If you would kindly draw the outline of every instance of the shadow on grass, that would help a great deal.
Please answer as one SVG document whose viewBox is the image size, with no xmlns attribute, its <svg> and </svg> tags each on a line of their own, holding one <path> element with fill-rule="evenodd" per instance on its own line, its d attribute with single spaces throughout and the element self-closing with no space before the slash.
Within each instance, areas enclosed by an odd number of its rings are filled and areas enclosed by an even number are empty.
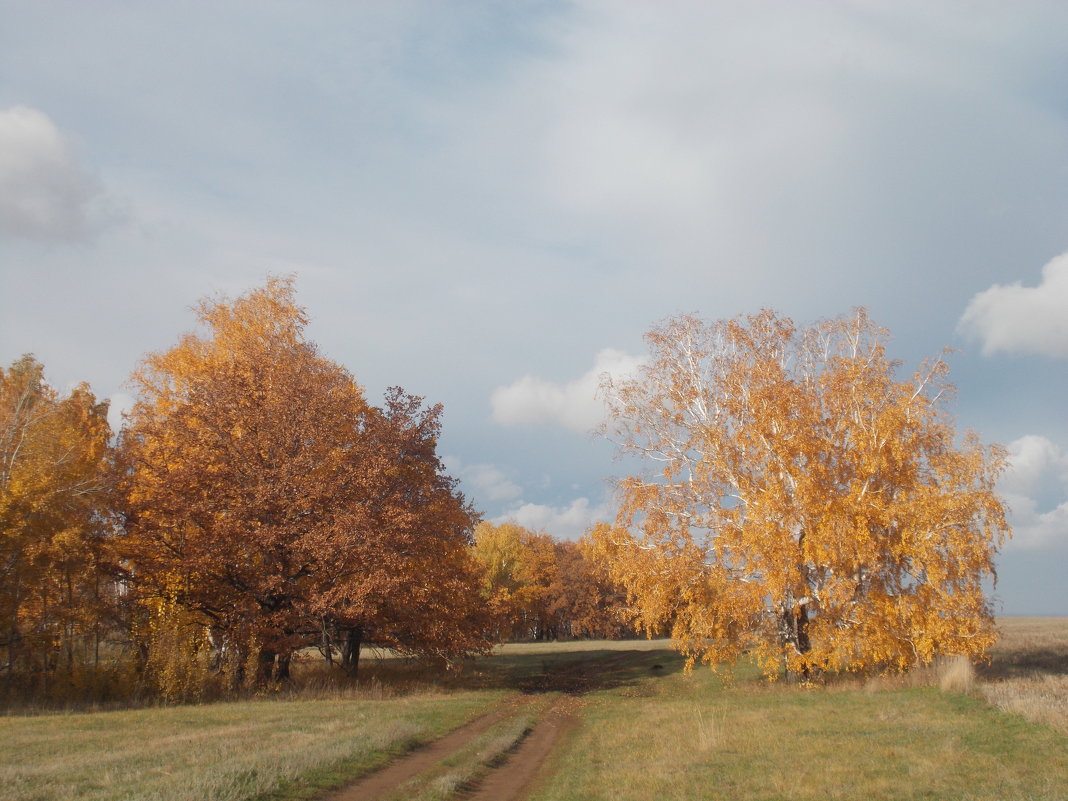
<svg viewBox="0 0 1068 801">
<path fill-rule="evenodd" d="M 606 649 L 575 652 L 496 654 L 467 662 L 459 671 L 437 672 L 427 676 L 425 666 L 399 659 L 380 659 L 368 664 L 361 681 L 377 681 L 384 685 L 411 684 L 422 678 L 431 680 L 436 686 L 451 690 L 510 690 L 527 694 L 557 692 L 578 695 L 595 690 L 629 686 L 682 671 L 685 660 L 673 651 L 659 650 L 610 650 Z"/>
<path fill-rule="evenodd" d="M 1039 647 L 1015 649 L 1007 653 L 995 653 L 990 664 L 981 666 L 976 670 L 983 680 L 997 680 L 1015 678 L 1033 677 L 1037 674 L 1060 676 L 1068 674 L 1068 646 L 1063 647 Z"/>
</svg>

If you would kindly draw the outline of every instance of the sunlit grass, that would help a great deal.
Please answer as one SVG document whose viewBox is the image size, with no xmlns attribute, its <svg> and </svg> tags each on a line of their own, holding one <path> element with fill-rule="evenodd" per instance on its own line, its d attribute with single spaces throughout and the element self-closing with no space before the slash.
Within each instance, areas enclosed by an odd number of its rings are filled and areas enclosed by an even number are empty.
<svg viewBox="0 0 1068 801">
<path fill-rule="evenodd" d="M 473 691 L 446 695 L 429 693 L 387 700 L 261 700 L 198 706 L 0 718 L 0 799 L 7 801 L 98 800 L 149 798 L 164 801 L 199 799 L 234 801 L 257 798 L 273 792 L 284 798 L 304 797 L 317 786 L 331 786 L 384 762 L 393 754 L 444 733 L 466 721 L 500 697 L 500 691 Z"/>
<path fill-rule="evenodd" d="M 931 674 L 936 686 L 879 689 L 853 682 L 821 688 L 766 682 L 741 670 L 728 687 L 706 669 L 684 674 L 678 656 L 659 654 L 666 669 L 638 686 L 622 686 L 588 695 L 582 724 L 554 762 L 553 771 L 531 801 L 613 801 L 677 799 L 796 799 L 800 801 L 831 799 L 1056 799 L 1068 798 L 1068 740 L 1055 732 L 990 708 L 978 695 L 940 690 L 938 673 Z"/>
<path fill-rule="evenodd" d="M 975 675 L 958 660 L 901 679 L 837 681 L 821 688 L 765 682 L 750 665 L 741 664 L 728 684 L 703 667 L 688 675 L 665 641 L 509 644 L 457 671 L 443 672 L 381 652 L 362 662 L 358 683 L 309 662 L 296 666 L 296 682 L 269 698 L 196 706 L 0 717 L 0 800 L 102 799 L 277 801 L 314 798 L 323 789 L 361 775 L 400 752 L 458 726 L 517 691 L 545 692 L 401 789 L 396 798 L 447 799 L 507 752 L 558 692 L 579 693 L 580 722 L 548 766 L 533 801 L 704 799 L 1068 799 L 1068 739 L 1051 727 L 1027 722 L 1022 715 L 1068 729 L 1068 621 L 1007 621 L 992 664 Z"/>
<path fill-rule="evenodd" d="M 983 680 L 979 685 L 980 692 L 990 703 L 1007 712 L 1018 714 L 1030 720 L 1047 724 L 1068 735 L 1068 618 L 1005 618 L 998 621 L 1001 635 L 994 649 L 992 664 L 979 672 Z"/>
</svg>

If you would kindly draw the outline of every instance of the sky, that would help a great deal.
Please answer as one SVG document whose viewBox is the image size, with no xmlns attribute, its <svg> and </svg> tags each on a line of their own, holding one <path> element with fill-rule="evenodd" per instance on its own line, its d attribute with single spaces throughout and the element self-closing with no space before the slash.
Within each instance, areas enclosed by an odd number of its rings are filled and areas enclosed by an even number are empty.
<svg viewBox="0 0 1068 801">
<path fill-rule="evenodd" d="M 295 274 L 299 300 L 310 313 L 309 338 L 352 372 L 374 402 L 393 384 L 445 407 L 439 453 L 483 515 L 572 538 L 613 512 L 612 480 L 623 470 L 609 443 L 592 434 L 604 414 L 595 394 L 600 373 L 633 374 L 646 352 L 642 334 L 673 314 L 694 313 L 711 320 L 772 308 L 804 324 L 864 307 L 894 335 L 889 351 L 909 370 L 949 346 L 957 425 L 1008 447 L 1011 459 L 998 487 L 1011 509 L 1014 537 L 999 554 L 995 610 L 1006 615 L 1068 615 L 1068 98 L 1068 5 L 1061 2 L 641 2 L 637 0 L 309 2 L 249 0 L 149 3 L 0 0 L 0 365 L 34 352 L 60 390 L 85 381 L 119 413 L 132 401 L 127 378 L 144 354 L 169 347 L 196 324 L 191 308 L 202 297 L 243 294 L 273 274 Z"/>
</svg>

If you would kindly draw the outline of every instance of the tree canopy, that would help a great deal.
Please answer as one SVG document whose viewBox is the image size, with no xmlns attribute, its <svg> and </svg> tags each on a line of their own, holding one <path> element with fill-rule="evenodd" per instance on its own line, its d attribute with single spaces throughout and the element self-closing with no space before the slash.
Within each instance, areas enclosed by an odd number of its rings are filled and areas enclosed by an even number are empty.
<svg viewBox="0 0 1068 801">
<path fill-rule="evenodd" d="M 234 301 L 204 301 L 197 312 L 207 335 L 188 334 L 173 348 L 147 357 L 132 378 L 140 393 L 123 435 L 120 452 L 127 555 L 136 584 L 158 612 L 176 607 L 210 630 L 214 649 L 232 654 L 239 673 L 251 650 L 257 651 L 261 678 L 271 678 L 277 656 L 279 675 L 285 676 L 290 653 L 311 643 L 342 648 L 346 666 L 354 673 L 361 642 L 370 641 L 412 653 L 449 658 L 488 648 L 477 588 L 476 567 L 467 550 L 475 515 L 435 455 L 441 408 L 423 409 L 421 400 L 392 389 L 383 408 L 372 407 L 347 370 L 324 358 L 304 336 L 305 312 L 294 301 L 292 282 L 276 278 Z"/>
<path fill-rule="evenodd" d="M 47 677 L 63 663 L 68 673 L 87 659 L 95 659 L 99 638 L 98 624 L 106 599 L 108 553 L 105 497 L 108 490 L 108 441 L 107 402 L 97 402 L 87 385 L 80 385 L 63 398 L 44 379 L 43 366 L 29 354 L 0 372 L 0 646 L 7 650 L 6 672 L 9 679 L 17 672 Z"/>
<path fill-rule="evenodd" d="M 749 650 L 771 676 L 779 671 L 904 669 L 944 653 L 983 654 L 993 641 L 993 615 L 983 584 L 994 575 L 994 553 L 1010 532 L 993 485 L 1006 456 L 1000 447 L 984 447 L 973 433 L 958 440 L 946 403 L 952 391 L 943 359 L 927 362 L 907 381 L 896 377 L 900 365 L 886 356 L 887 334 L 862 311 L 802 328 L 772 311 L 709 323 L 690 315 L 672 319 L 646 334 L 652 357 L 636 378 L 603 382 L 610 418 L 606 430 L 625 456 L 634 457 L 648 468 L 619 482 L 621 507 L 614 525 L 596 528 L 593 541 L 627 591 L 633 613 L 647 628 L 670 624 L 678 646 L 694 660 L 727 665 Z"/>
</svg>

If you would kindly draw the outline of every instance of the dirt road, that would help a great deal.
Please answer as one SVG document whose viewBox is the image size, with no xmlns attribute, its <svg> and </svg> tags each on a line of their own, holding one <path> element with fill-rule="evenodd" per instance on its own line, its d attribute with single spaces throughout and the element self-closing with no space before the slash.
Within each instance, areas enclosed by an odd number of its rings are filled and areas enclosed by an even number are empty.
<svg viewBox="0 0 1068 801">
<path fill-rule="evenodd" d="M 522 713 L 526 705 L 538 694 L 555 692 L 561 694 L 543 712 L 527 734 L 502 762 L 488 769 L 456 797 L 465 801 L 522 801 L 532 789 L 546 760 L 554 748 L 579 721 L 583 694 L 604 685 L 605 678 L 615 668 L 633 657 L 633 652 L 619 652 L 608 657 L 568 666 L 545 675 L 532 685 L 526 685 L 527 694 L 513 696 L 499 708 L 392 762 L 378 771 L 324 797 L 322 801 L 372 801 L 398 791 L 404 783 L 434 768 L 445 759 L 469 745 L 481 734 L 499 722 Z"/>
</svg>

